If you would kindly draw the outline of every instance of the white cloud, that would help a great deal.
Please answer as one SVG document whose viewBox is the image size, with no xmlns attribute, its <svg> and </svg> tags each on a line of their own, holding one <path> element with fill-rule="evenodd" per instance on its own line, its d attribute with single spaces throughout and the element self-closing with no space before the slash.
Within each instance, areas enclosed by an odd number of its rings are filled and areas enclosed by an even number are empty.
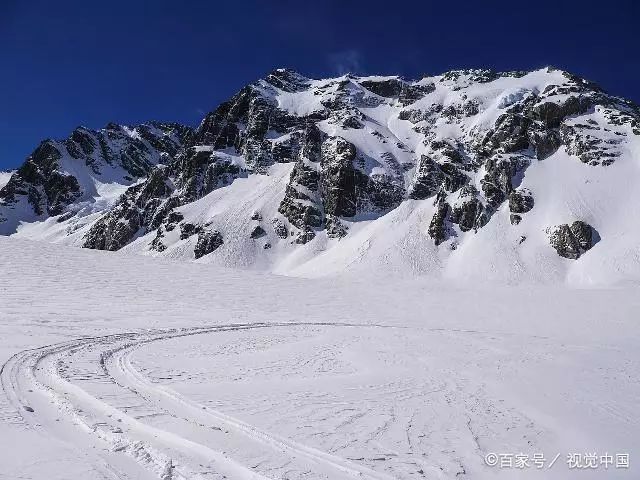
<svg viewBox="0 0 640 480">
<path fill-rule="evenodd" d="M 352 49 L 342 51 L 333 53 L 328 56 L 328 62 L 330 67 L 339 75 L 343 75 L 347 73 L 362 73 L 363 69 L 363 60 L 362 55 L 358 50 Z"/>
</svg>

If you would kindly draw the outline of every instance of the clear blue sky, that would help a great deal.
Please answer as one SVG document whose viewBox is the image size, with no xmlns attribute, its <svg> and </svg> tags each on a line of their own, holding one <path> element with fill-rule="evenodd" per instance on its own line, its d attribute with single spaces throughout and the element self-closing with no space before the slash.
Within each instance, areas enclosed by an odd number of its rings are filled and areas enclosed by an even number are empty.
<svg viewBox="0 0 640 480">
<path fill-rule="evenodd" d="M 407 1 L 347 0 L 318 2 L 299 0 L 225 1 L 155 0 L 151 1 L 0 0 L 0 169 L 19 165 L 41 139 L 66 137 L 78 124 L 97 129 L 110 121 L 129 124 L 150 120 L 178 121 L 196 126 L 203 115 L 237 90 L 276 67 L 285 66 L 310 76 L 326 76 L 350 70 L 360 73 L 396 73 L 411 78 L 455 68 L 531 69 L 551 64 L 594 80 L 612 93 L 640 102 L 640 3 L 632 0 L 534 1 Z"/>
</svg>

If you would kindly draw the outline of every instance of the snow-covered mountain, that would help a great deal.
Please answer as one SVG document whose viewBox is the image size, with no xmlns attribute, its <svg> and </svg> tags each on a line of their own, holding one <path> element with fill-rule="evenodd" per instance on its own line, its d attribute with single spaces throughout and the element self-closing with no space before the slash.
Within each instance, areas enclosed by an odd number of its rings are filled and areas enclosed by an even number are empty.
<svg viewBox="0 0 640 480">
<path fill-rule="evenodd" d="M 40 228 L 44 234 L 52 230 L 51 225 L 55 223 L 63 227 L 64 232 L 54 232 L 63 235 L 70 234 L 76 224 L 83 221 L 88 222 L 106 212 L 123 192 L 148 177 L 151 171 L 171 161 L 192 133 L 190 128 L 175 124 L 150 123 L 132 127 L 110 124 L 97 132 L 80 126 L 67 139 L 60 141 L 44 140 L 19 169 L 15 171 L 0 191 L 0 233 L 9 235 L 28 227 Z"/>
<path fill-rule="evenodd" d="M 531 72 L 453 71 L 411 82 L 395 76 L 341 77 L 315 81 L 283 68 L 246 87 L 206 116 L 198 128 L 155 123 L 130 128 L 111 124 L 99 131 L 78 128 L 66 141 L 44 141 L 0 191 L 0 233 L 106 250 L 118 250 L 305 276 L 373 272 L 386 275 L 414 275 L 508 282 L 567 282 L 575 284 L 604 284 L 640 281 L 640 229 L 634 220 L 640 213 L 640 106 L 603 92 L 597 85 L 560 70 L 548 68 Z"/>
</svg>

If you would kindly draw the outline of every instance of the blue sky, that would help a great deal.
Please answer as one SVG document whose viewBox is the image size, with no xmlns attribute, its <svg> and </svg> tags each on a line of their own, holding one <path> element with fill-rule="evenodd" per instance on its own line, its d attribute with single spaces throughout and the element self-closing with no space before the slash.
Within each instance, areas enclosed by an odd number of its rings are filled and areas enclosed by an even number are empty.
<svg viewBox="0 0 640 480">
<path fill-rule="evenodd" d="M 595 81 L 612 93 L 640 102 L 640 3 L 629 0 L 593 1 L 410 1 L 270 1 L 111 0 L 107 2 L 76 1 L 0 0 L 0 169 L 19 165 L 43 138 L 65 138 L 78 124 L 97 129 L 110 121 L 128 124 L 151 120 L 177 121 L 196 126 L 202 116 L 243 86 L 282 65 L 319 78 L 351 71 L 358 73 L 392 73 L 414 78 L 455 68 L 484 67 L 500 70 L 531 69 L 553 64 Z"/>
</svg>

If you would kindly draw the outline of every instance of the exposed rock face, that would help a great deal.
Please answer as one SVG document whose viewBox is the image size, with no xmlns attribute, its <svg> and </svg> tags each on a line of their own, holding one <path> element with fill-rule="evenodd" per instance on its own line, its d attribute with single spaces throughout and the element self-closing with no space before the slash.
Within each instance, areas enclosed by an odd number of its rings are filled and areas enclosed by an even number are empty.
<svg viewBox="0 0 640 480">
<path fill-rule="evenodd" d="M 15 203 L 18 196 L 25 196 L 36 215 L 42 215 L 46 213 L 53 216 L 62 213 L 65 206 L 71 203 L 81 195 L 80 185 L 75 177 L 58 169 L 62 154 L 55 142 L 46 141 L 41 144 L 11 178 L 0 194 L 7 203 Z"/>
<path fill-rule="evenodd" d="M 449 216 L 451 208 L 446 202 L 442 202 L 437 205 L 437 210 L 432 219 L 428 228 L 428 234 L 434 241 L 436 245 L 439 245 L 449 238 Z"/>
<path fill-rule="evenodd" d="M 559 225 L 552 230 L 549 239 L 551 245 L 561 257 L 572 259 L 578 259 L 580 256 L 593 247 L 596 235 L 593 228 L 588 224 L 582 221 L 574 221 L 571 225 L 565 224 Z"/>
<path fill-rule="evenodd" d="M 377 80 L 365 80 L 359 83 L 367 89 L 380 96 L 390 98 L 397 98 L 404 105 L 412 103 L 421 98 L 425 95 L 435 90 L 435 85 L 431 84 L 425 85 L 417 85 L 406 82 L 401 79 L 392 77 L 392 78 Z"/>
<path fill-rule="evenodd" d="M 250 236 L 253 240 L 254 239 L 260 238 L 266 235 L 266 231 L 259 225 L 252 230 Z"/>
<path fill-rule="evenodd" d="M 357 212 L 357 181 L 359 177 L 353 163 L 356 157 L 357 150 L 353 144 L 339 137 L 331 139 L 324 143 L 322 153 L 322 165 L 321 169 L 323 184 L 322 194 L 324 199 L 324 207 L 327 215 L 331 215 L 335 217 L 353 217 Z"/>
<path fill-rule="evenodd" d="M 340 219 L 334 216 L 326 216 L 326 230 L 328 238 L 341 238 L 347 235 L 348 231 L 347 227 L 340 221 Z"/>
<path fill-rule="evenodd" d="M 509 196 L 509 207 L 511 212 L 516 213 L 525 213 L 531 210 L 534 205 L 534 201 L 533 197 L 530 192 L 526 189 L 522 189 L 518 191 L 511 192 Z"/>
<path fill-rule="evenodd" d="M 286 226 L 278 219 L 273 219 L 272 224 L 274 229 L 274 233 L 281 239 L 286 239 L 289 235 L 289 233 Z"/>
<path fill-rule="evenodd" d="M 211 253 L 224 244 L 222 235 L 217 230 L 202 230 L 198 235 L 197 243 L 194 249 L 194 254 L 196 259 L 200 258 Z"/>
<path fill-rule="evenodd" d="M 623 139 L 606 139 L 599 136 L 601 129 L 599 126 L 587 123 L 583 124 L 572 122 L 561 126 L 560 131 L 560 136 L 563 142 L 566 146 L 566 151 L 571 155 L 578 157 L 581 161 L 590 165 L 602 165 L 607 166 L 613 163 L 621 154 L 619 147 Z"/>
<path fill-rule="evenodd" d="M 118 250 L 131 241 L 135 236 L 148 227 L 157 228 L 173 206 L 169 196 L 171 192 L 171 187 L 166 181 L 165 167 L 158 167 L 152 171 L 146 181 L 127 190 L 113 209 L 94 224 L 86 235 L 84 247 L 105 250 Z"/>
<path fill-rule="evenodd" d="M 485 137 L 483 143 L 483 147 L 487 153 L 492 153 L 496 152 L 509 153 L 517 152 L 525 149 L 529 146 L 528 131 L 532 124 L 532 120 L 520 114 L 507 113 L 502 115 L 498 118 L 494 127 Z"/>
<path fill-rule="evenodd" d="M 511 213 L 510 220 L 512 224 L 518 224 L 521 220 L 521 214 L 528 212 L 534 207 L 534 198 L 529 190 L 524 188 L 510 193 L 508 198 L 509 208 Z"/>
<path fill-rule="evenodd" d="M 486 173 L 481 182 L 483 191 L 488 203 L 491 207 L 496 208 L 514 191 L 514 178 L 528 166 L 530 160 L 525 157 L 511 155 L 507 156 L 499 154 L 487 160 L 485 165 Z"/>
<path fill-rule="evenodd" d="M 342 137 L 327 137 L 314 125 L 308 125 L 302 137 L 298 160 L 295 165 L 283 200 L 278 211 L 287 218 L 291 224 L 301 231 L 295 243 L 306 243 L 315 237 L 315 231 L 327 225 L 325 217 L 352 217 L 363 211 L 375 211 L 380 212 L 393 208 L 402 201 L 404 190 L 387 175 L 367 175 L 357 168 L 357 148 Z M 345 231 L 342 227 L 335 231 L 332 225 L 330 235 L 338 236 Z"/>
<path fill-rule="evenodd" d="M 562 144 L 562 139 L 559 133 L 554 130 L 539 130 L 531 129 L 528 133 L 528 139 L 535 151 L 538 160 L 544 160 L 556 152 Z"/>
<path fill-rule="evenodd" d="M 183 240 L 200 233 L 204 230 L 202 226 L 186 222 L 180 224 L 180 239 Z"/>
<path fill-rule="evenodd" d="M 288 93 L 304 91 L 309 87 L 309 79 L 292 70 L 280 68 L 269 73 L 265 79 L 269 84 L 283 91 Z"/>
<path fill-rule="evenodd" d="M 440 167 L 441 166 L 427 156 L 422 156 L 419 161 L 416 171 L 414 181 L 409 190 L 409 198 L 420 200 L 426 199 L 436 194 L 444 180 L 445 176 Z"/>
<path fill-rule="evenodd" d="M 478 193 L 475 187 L 469 185 L 460 190 L 459 196 L 451 211 L 451 221 L 459 226 L 460 230 L 464 232 L 478 229 L 485 225 L 488 220 L 485 211 L 485 207 L 478 197 Z"/>
<path fill-rule="evenodd" d="M 579 245 L 581 249 L 585 251 L 590 249 L 594 244 L 594 237 L 595 232 L 593 228 L 588 224 L 584 222 L 580 221 L 576 221 L 571 224 L 570 229 Z"/>
<path fill-rule="evenodd" d="M 181 204 L 189 203 L 206 195 L 215 189 L 229 184 L 240 175 L 240 167 L 233 163 L 231 159 L 226 156 L 206 150 L 201 150 L 196 147 L 191 147 L 182 152 L 171 165 L 171 172 L 177 188 L 176 194 L 180 199 Z"/>
<path fill-rule="evenodd" d="M 569 116 L 586 112 L 592 105 L 592 100 L 588 97 L 579 95 L 568 97 L 563 103 L 549 102 L 540 103 L 534 107 L 533 112 L 537 118 L 543 122 L 547 127 L 554 128 L 558 128 L 564 119 Z"/>
<path fill-rule="evenodd" d="M 314 229 L 323 226 L 323 210 L 319 191 L 321 152 L 324 136 L 315 124 L 308 124 L 302 137 L 299 157 L 294 167 L 283 199 L 278 210 L 281 214 L 287 218 L 291 224 L 300 230 L 302 237 L 300 243 L 305 243 L 315 237 Z"/>
</svg>

